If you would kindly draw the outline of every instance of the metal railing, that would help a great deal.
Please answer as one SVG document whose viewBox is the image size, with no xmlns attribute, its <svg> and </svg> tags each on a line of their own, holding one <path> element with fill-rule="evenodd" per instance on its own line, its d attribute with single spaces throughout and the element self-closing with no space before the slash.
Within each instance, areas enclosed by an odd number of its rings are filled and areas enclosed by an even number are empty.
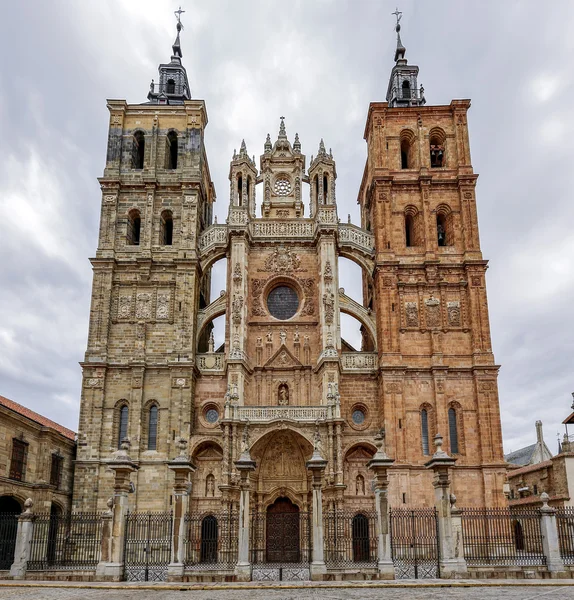
<svg viewBox="0 0 574 600">
<path fill-rule="evenodd" d="M 558 533 L 558 538 L 561 557 L 566 565 L 574 565 L 574 507 L 562 507 L 557 509 L 556 514 L 556 521 Z"/>
<path fill-rule="evenodd" d="M 186 525 L 185 550 L 185 568 L 196 570 L 229 570 L 235 567 L 238 557 L 238 530 L 239 524 L 238 513 L 234 511 L 218 512 L 188 513 L 185 518 Z"/>
<path fill-rule="evenodd" d="M 354 510 L 328 510 L 323 513 L 324 543 L 324 552 L 325 562 L 328 568 L 363 567 L 375 567 L 377 563 L 377 535 L 376 528 L 377 516 L 376 511 Z"/>
<path fill-rule="evenodd" d="M 18 514 L 10 513 L 0 513 L 0 570 L 9 570 L 14 560 L 14 555 L 16 542 L 18 523 Z"/>
<path fill-rule="evenodd" d="M 539 509 L 489 508 L 466 508 L 462 511 L 462 524 L 464 547 L 464 554 L 467 564 L 471 566 L 519 566 L 546 565 L 546 558 L 543 551 Z"/>
<path fill-rule="evenodd" d="M 32 537 L 30 541 L 30 558 L 26 567 L 30 570 L 49 570 L 64 569 L 68 570 L 95 569 L 99 561 L 100 556 L 102 529 L 101 515 L 97 513 L 83 513 L 51 514 L 36 514 L 34 517 Z"/>
</svg>

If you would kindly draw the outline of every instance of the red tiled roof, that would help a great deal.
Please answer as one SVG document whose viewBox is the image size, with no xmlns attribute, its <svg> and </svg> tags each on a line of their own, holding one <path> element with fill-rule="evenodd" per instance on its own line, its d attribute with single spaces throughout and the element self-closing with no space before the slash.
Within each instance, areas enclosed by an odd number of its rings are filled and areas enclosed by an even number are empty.
<svg viewBox="0 0 574 600">
<path fill-rule="evenodd" d="M 550 467 L 554 464 L 552 460 L 547 460 L 542 462 L 531 465 L 527 465 L 514 470 L 508 472 L 507 475 L 508 478 L 513 478 L 523 474 L 536 471 L 542 469 Z"/>
<path fill-rule="evenodd" d="M 0 405 L 1 405 L 35 422 L 43 426 L 53 429 L 67 438 L 71 440 L 75 440 L 76 434 L 75 432 L 41 415 L 17 403 L 2 396 L 0 396 Z"/>
</svg>

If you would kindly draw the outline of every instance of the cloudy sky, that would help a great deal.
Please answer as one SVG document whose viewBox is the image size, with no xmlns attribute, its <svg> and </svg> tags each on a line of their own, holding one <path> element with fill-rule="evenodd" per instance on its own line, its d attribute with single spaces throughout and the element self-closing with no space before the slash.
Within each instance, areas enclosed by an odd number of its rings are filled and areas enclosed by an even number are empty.
<svg viewBox="0 0 574 600">
<path fill-rule="evenodd" d="M 143 102 L 159 63 L 168 61 L 174 36 L 174 0 L 33 0 L 2 3 L 0 92 L 0 393 L 75 429 L 77 425 L 81 373 L 78 364 L 85 350 L 91 285 L 89 257 L 95 255 L 101 194 L 96 178 L 103 173 L 108 123 L 107 98 L 123 98 L 132 103 Z M 534 442 L 534 420 L 543 419 L 547 444 L 554 451 L 572 400 L 574 344 L 574 198 L 569 190 L 574 141 L 572 99 L 574 92 L 574 3 L 569 0 L 551 2 L 499 0 L 429 2 L 402 0 L 402 37 L 409 61 L 420 66 L 420 76 L 429 104 L 448 104 L 452 98 L 471 98 L 470 127 L 473 166 L 480 175 L 477 194 L 483 254 L 491 261 L 487 281 L 495 357 L 502 366 L 499 380 L 505 451 Z M 227 209 L 229 159 L 244 137 L 251 154 L 261 155 L 266 132 L 276 136 L 280 115 L 285 115 L 289 138 L 298 132 L 306 155 L 316 154 L 321 136 L 337 161 L 339 214 L 359 222 L 356 198 L 366 155 L 363 133 L 369 102 L 384 100 L 395 46 L 393 4 L 387 0 L 293 0 L 289 2 L 212 0 L 184 0 L 182 47 L 193 95 L 206 100 L 209 119 L 206 143 L 218 199 L 215 211 L 222 222 Z M 341 284 L 350 289 L 354 270 L 345 266 Z"/>
</svg>

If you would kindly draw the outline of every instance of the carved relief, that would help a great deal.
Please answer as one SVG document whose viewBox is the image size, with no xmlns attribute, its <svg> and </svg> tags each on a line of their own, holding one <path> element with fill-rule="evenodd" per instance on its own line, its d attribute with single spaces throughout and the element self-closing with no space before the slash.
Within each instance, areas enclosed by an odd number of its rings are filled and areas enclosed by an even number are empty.
<svg viewBox="0 0 574 600">
<path fill-rule="evenodd" d="M 234 296 L 232 304 L 232 320 L 235 325 L 239 325 L 241 322 L 241 313 L 243 305 L 243 296 Z"/>
<path fill-rule="evenodd" d="M 263 269 L 259 269 L 260 273 L 262 271 L 287 274 L 288 273 L 306 271 L 301 266 L 299 257 L 289 249 L 282 246 L 280 246 L 274 250 L 265 262 Z"/>
<path fill-rule="evenodd" d="M 282 218 L 288 218 L 289 216 L 289 210 L 285 209 L 280 209 L 276 211 L 277 217 Z"/>
<path fill-rule="evenodd" d="M 405 307 L 406 327 L 419 327 L 418 306 L 418 302 L 405 302 Z"/>
<path fill-rule="evenodd" d="M 426 312 L 426 323 L 428 327 L 439 327 L 441 324 L 440 305 L 440 301 L 432 296 L 429 299 L 425 300 Z"/>
<path fill-rule="evenodd" d="M 157 297 L 156 316 L 157 319 L 169 319 L 169 311 L 170 295 L 168 291 L 163 293 L 158 293 Z"/>
<path fill-rule="evenodd" d="M 234 283 L 238 286 L 242 283 L 242 273 L 240 264 L 237 262 L 234 269 L 233 278 Z"/>
<path fill-rule="evenodd" d="M 305 303 L 301 313 L 302 316 L 311 316 L 315 314 L 315 305 L 314 301 L 315 291 L 315 280 L 312 278 L 303 279 L 299 278 L 297 280 L 302 287 L 305 295 Z"/>
<path fill-rule="evenodd" d="M 251 283 L 252 291 L 251 311 L 253 316 L 265 316 L 266 312 L 261 305 L 260 300 L 261 294 L 265 284 L 266 279 L 253 279 Z"/>
<path fill-rule="evenodd" d="M 287 383 L 283 383 L 279 385 L 278 392 L 278 405 L 283 406 L 288 405 L 289 403 L 289 389 Z"/>
<path fill-rule="evenodd" d="M 324 280 L 327 285 L 328 285 L 332 282 L 333 278 L 333 274 L 331 265 L 330 261 L 327 261 L 325 266 L 324 273 Z"/>
<path fill-rule="evenodd" d="M 402 386 L 400 382 L 390 382 L 386 384 L 385 388 L 385 392 L 388 393 L 401 393 L 402 391 Z"/>
<path fill-rule="evenodd" d="M 448 325 L 457 327 L 461 325 L 460 301 L 458 301 L 447 302 Z"/>
<path fill-rule="evenodd" d="M 141 319 L 151 319 L 152 297 L 151 293 L 138 293 L 137 295 L 136 314 L 136 318 Z"/>
<path fill-rule="evenodd" d="M 335 303 L 334 295 L 332 292 L 328 292 L 323 295 L 324 315 L 326 325 L 327 324 L 333 324 L 334 315 Z"/>
<path fill-rule="evenodd" d="M 118 303 L 118 318 L 123 319 L 129 319 L 131 316 L 131 311 L 132 295 L 120 295 Z"/>
<path fill-rule="evenodd" d="M 364 477 L 360 474 L 356 476 L 356 480 L 355 491 L 356 495 L 365 495 L 365 482 Z"/>
</svg>

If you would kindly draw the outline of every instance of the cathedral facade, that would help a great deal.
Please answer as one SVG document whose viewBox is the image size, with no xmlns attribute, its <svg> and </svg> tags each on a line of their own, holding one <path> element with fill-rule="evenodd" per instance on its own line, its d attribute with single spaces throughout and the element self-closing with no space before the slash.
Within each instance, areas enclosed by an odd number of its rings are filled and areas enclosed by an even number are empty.
<svg viewBox="0 0 574 600">
<path fill-rule="evenodd" d="M 275 140 L 268 135 L 258 162 L 243 145 L 230 162 L 229 212 L 225 224 L 213 222 L 214 191 L 204 141 L 208 118 L 204 101 L 191 98 L 178 32 L 170 62 L 159 66 L 159 82 L 151 85 L 147 103 L 133 104 L 111 99 L 106 167 L 100 181 L 102 200 L 98 249 L 92 261 L 94 274 L 88 345 L 83 364 L 83 386 L 73 500 L 74 511 L 102 511 L 113 492 L 112 455 L 122 445 L 138 468 L 132 475 L 131 511 L 169 511 L 173 501 L 173 473 L 166 465 L 185 448 L 194 469 L 190 487 L 190 510 L 204 512 L 239 502 L 240 478 L 236 466 L 246 440 L 256 469 L 250 474 L 251 506 L 262 512 L 279 505 L 309 511 L 312 485 L 306 466 L 316 444 L 327 462 L 322 485 L 323 503 L 342 508 L 370 510 L 375 499 L 367 464 L 375 452 L 374 436 L 384 428 L 386 453 L 396 461 L 390 471 L 389 500 L 391 506 L 434 506 L 432 473 L 424 466 L 434 452 L 433 439 L 438 432 L 444 436 L 444 449 L 456 459 L 452 486 L 461 506 L 502 506 L 505 473 L 497 390 L 497 371 L 491 348 L 485 279 L 487 265 L 480 250 L 475 189 L 467 122 L 468 100 L 455 100 L 444 106 L 428 106 L 417 80 L 419 68 L 408 64 L 399 38 L 386 101 L 370 103 L 365 130 L 368 155 L 358 196 L 361 225 L 341 222 L 337 213 L 336 162 L 321 140 L 316 156 L 306 159 L 297 134 L 291 138 L 282 117 Z M 362 304 L 352 299 L 339 284 L 339 258 L 351 260 L 362 268 Z M 355 350 L 340 337 L 340 313 L 349 314 L 361 323 L 362 346 Z M 217 297 L 210 297 L 212 266 L 221 259 L 227 262 L 227 288 Z M 225 315 L 225 342 L 217 349 L 212 336 L 213 319 Z M 255 203 L 257 185 L 262 187 L 262 205 Z"/>
</svg>

